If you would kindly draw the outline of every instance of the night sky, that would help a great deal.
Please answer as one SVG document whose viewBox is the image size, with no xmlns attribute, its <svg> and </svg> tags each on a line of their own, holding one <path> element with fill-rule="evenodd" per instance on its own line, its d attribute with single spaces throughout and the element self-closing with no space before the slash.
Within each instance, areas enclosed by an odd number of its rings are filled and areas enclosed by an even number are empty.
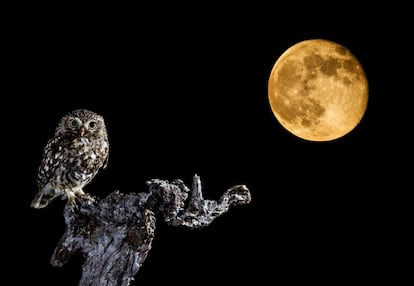
<svg viewBox="0 0 414 286">
<path fill-rule="evenodd" d="M 200 175 L 205 199 L 218 199 L 225 190 L 234 185 L 245 184 L 251 192 L 252 202 L 248 205 L 234 207 L 206 228 L 193 230 L 182 227 L 169 227 L 159 218 L 151 251 L 132 285 L 156 285 L 163 283 L 190 285 L 201 282 L 222 283 L 289 284 L 317 282 L 333 285 L 342 282 L 393 280 L 388 263 L 387 234 L 396 228 L 392 219 L 396 202 L 391 193 L 399 188 L 389 172 L 404 144 L 390 145 L 404 140 L 391 119 L 405 121 L 406 113 L 396 111 L 401 98 L 405 96 L 392 82 L 396 76 L 395 62 L 388 54 L 399 56 L 406 48 L 403 39 L 395 32 L 407 26 L 401 18 L 390 27 L 387 17 L 353 8 L 336 14 L 337 9 L 320 10 L 302 7 L 308 16 L 299 16 L 292 7 L 272 12 L 270 7 L 257 11 L 244 6 L 243 9 L 190 9 L 174 15 L 169 9 L 142 10 L 138 13 L 88 11 L 84 13 L 32 13 L 27 9 L 12 22 L 9 45 L 11 64 L 5 79 L 12 87 L 7 93 L 12 103 L 3 109 L 22 116 L 15 121 L 21 128 L 12 128 L 19 139 L 11 142 L 12 148 L 18 148 L 17 157 L 12 158 L 11 175 L 16 176 L 11 192 L 17 221 L 5 219 L 12 232 L 11 243 L 16 252 L 7 257 L 8 265 L 24 277 L 30 277 L 32 285 L 78 285 L 83 257 L 75 256 L 61 268 L 54 268 L 48 263 L 53 251 L 65 228 L 62 211 L 66 202 L 57 200 L 43 210 L 30 209 L 30 203 L 37 190 L 35 180 L 44 145 L 52 135 L 61 116 L 76 108 L 90 109 L 105 117 L 111 145 L 108 168 L 99 173 L 84 190 L 102 198 L 116 189 L 122 192 L 146 192 L 146 180 L 154 178 L 169 180 L 180 178 L 190 187 L 194 174 Z M 369 86 L 368 108 L 360 124 L 345 137 L 326 143 L 303 141 L 284 130 L 272 114 L 267 98 L 267 81 L 274 63 L 287 48 L 300 40 L 322 38 L 344 45 L 357 57 L 366 73 Z"/>
</svg>

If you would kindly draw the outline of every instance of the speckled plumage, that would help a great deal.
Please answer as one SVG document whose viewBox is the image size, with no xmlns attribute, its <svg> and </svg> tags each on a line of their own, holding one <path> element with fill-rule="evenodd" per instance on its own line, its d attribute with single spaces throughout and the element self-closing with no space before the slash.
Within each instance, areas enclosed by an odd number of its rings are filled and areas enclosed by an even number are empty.
<svg viewBox="0 0 414 286">
<path fill-rule="evenodd" d="M 103 117 L 91 111 L 83 109 L 77 109 L 62 117 L 55 131 L 54 135 L 48 142 L 44 150 L 41 164 L 38 170 L 37 182 L 38 192 L 30 205 L 34 208 L 42 208 L 46 206 L 55 198 L 61 196 L 66 196 L 69 202 L 79 195 L 84 195 L 83 189 L 96 175 L 100 169 L 106 167 L 108 160 L 109 144 L 106 127 Z"/>
</svg>

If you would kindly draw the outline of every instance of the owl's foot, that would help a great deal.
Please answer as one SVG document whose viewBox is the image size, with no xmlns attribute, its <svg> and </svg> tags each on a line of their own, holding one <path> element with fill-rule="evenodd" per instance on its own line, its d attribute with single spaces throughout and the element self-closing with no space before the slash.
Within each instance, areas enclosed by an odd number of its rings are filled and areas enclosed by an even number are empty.
<svg viewBox="0 0 414 286">
<path fill-rule="evenodd" d="M 86 193 L 82 190 L 79 190 L 75 191 L 66 191 L 67 203 L 69 205 L 77 202 L 76 201 L 76 200 L 81 201 L 79 200 L 95 203 L 96 201 L 93 197 Z"/>
<path fill-rule="evenodd" d="M 72 204 L 75 201 L 76 197 L 75 193 L 71 191 L 67 191 L 66 194 L 67 198 L 67 202 L 68 204 Z"/>
<path fill-rule="evenodd" d="M 81 198 L 89 201 L 93 203 L 97 201 L 93 198 L 93 197 L 81 190 L 77 192 L 76 195 L 77 198 Z"/>
<path fill-rule="evenodd" d="M 79 190 L 77 191 L 75 192 L 77 193 L 74 193 L 76 197 L 81 197 L 79 198 L 87 196 L 85 192 L 83 190 Z"/>
</svg>

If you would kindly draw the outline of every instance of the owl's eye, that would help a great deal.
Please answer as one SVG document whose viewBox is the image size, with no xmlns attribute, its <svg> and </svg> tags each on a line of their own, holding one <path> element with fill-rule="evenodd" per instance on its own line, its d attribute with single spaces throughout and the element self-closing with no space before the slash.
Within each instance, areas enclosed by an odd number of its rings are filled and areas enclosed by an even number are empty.
<svg viewBox="0 0 414 286">
<path fill-rule="evenodd" d="M 71 119 L 69 122 L 69 127 L 73 129 L 77 127 L 78 125 L 78 121 L 75 119 Z"/>
<path fill-rule="evenodd" d="M 91 130 L 95 130 L 97 127 L 97 123 L 94 121 L 90 121 L 88 124 L 88 128 Z"/>
</svg>

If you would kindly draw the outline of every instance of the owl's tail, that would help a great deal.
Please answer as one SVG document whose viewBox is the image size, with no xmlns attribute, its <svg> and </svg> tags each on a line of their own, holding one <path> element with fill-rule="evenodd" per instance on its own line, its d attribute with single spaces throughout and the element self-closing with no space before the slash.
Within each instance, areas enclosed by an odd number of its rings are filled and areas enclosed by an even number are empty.
<svg viewBox="0 0 414 286">
<path fill-rule="evenodd" d="M 53 199 L 59 196 L 59 192 L 58 194 L 54 189 L 47 185 L 41 189 L 35 196 L 31 203 L 31 207 L 34 208 L 38 209 L 46 207 Z"/>
</svg>

